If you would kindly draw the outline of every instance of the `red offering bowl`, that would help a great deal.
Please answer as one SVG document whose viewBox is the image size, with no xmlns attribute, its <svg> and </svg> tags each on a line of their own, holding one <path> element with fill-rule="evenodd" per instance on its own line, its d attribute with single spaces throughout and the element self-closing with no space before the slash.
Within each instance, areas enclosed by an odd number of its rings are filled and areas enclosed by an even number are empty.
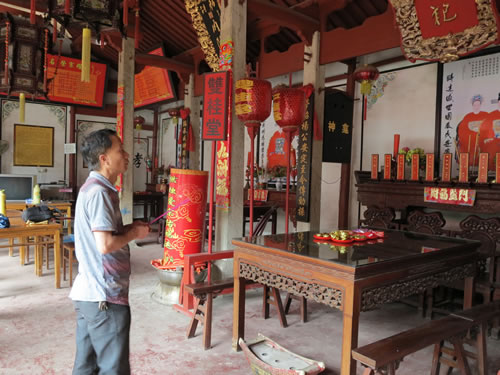
<svg viewBox="0 0 500 375">
<path fill-rule="evenodd" d="M 331 238 L 331 241 L 338 244 L 349 244 L 354 242 L 354 240 L 353 239 L 343 240 L 338 240 Z"/>
<path fill-rule="evenodd" d="M 330 235 L 328 233 L 328 236 L 322 236 L 318 234 L 314 234 L 313 237 L 315 240 L 326 241 L 330 241 L 331 239 Z"/>
<path fill-rule="evenodd" d="M 353 237 L 353 240 L 357 242 L 367 241 L 365 240 L 369 239 L 364 235 L 358 235 L 357 234 L 358 238 L 357 237 Z"/>
</svg>

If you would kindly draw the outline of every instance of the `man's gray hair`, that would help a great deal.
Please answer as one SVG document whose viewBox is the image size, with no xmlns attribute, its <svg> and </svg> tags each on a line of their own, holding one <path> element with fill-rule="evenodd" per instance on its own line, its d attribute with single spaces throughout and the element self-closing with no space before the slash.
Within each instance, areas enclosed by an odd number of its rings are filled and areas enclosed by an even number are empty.
<svg viewBox="0 0 500 375">
<path fill-rule="evenodd" d="M 81 153 L 84 161 L 87 163 L 88 167 L 91 171 L 96 170 L 100 170 L 100 165 L 99 156 L 105 153 L 112 145 L 112 141 L 111 137 L 117 135 L 116 131 L 109 129 L 103 129 L 92 132 L 88 135 L 83 141 L 81 145 Z"/>
</svg>

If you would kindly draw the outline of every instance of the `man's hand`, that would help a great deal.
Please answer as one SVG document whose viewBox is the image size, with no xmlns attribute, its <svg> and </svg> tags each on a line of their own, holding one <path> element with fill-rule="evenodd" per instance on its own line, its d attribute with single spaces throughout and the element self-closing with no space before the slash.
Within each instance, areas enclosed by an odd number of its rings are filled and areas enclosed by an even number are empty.
<svg viewBox="0 0 500 375">
<path fill-rule="evenodd" d="M 148 224 L 142 221 L 134 221 L 131 225 L 130 231 L 131 230 L 132 231 L 134 239 L 142 239 L 146 237 L 150 231 L 150 228 Z"/>
</svg>

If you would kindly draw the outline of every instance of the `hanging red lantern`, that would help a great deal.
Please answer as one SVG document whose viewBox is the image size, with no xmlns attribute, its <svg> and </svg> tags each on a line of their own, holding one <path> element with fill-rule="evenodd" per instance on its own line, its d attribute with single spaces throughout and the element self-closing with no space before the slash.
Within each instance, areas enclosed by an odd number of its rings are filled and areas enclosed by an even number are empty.
<svg viewBox="0 0 500 375">
<path fill-rule="evenodd" d="M 305 94 L 303 90 L 296 88 L 281 87 L 274 90 L 273 95 L 273 106 L 274 118 L 277 124 L 281 127 L 284 132 L 294 132 L 305 119 Z"/>
<path fill-rule="evenodd" d="M 364 64 L 363 66 L 359 66 L 353 73 L 354 79 L 359 82 L 360 82 L 361 86 L 361 94 L 366 95 L 370 94 L 373 83 L 379 76 L 379 72 L 377 68 L 372 65 L 368 65 Z"/>
<path fill-rule="evenodd" d="M 305 106 L 306 100 L 305 93 L 303 89 L 283 87 L 279 87 L 274 90 L 273 95 L 273 108 L 274 118 L 276 122 L 282 129 L 285 133 L 287 147 L 286 149 L 291 151 L 291 141 L 292 135 L 305 120 Z M 291 170 L 290 155 L 290 151 L 289 151 L 287 157 L 287 182 L 286 189 L 285 212 L 285 231 L 288 235 L 289 221 L 289 186 Z"/>
<path fill-rule="evenodd" d="M 178 118 L 180 114 L 180 113 L 179 109 L 175 108 L 172 108 L 168 110 L 168 113 L 172 119 L 173 123 L 177 124 Z"/>
<path fill-rule="evenodd" d="M 269 81 L 253 78 L 246 78 L 237 80 L 235 90 L 235 110 L 236 114 L 241 121 L 243 121 L 248 128 L 259 128 L 262 122 L 266 120 L 269 117 L 271 109 L 271 85 Z"/>
<path fill-rule="evenodd" d="M 251 145 L 250 157 L 249 161 L 250 167 L 250 190 L 249 194 L 250 208 L 250 216 L 249 235 L 253 236 L 253 215 L 254 181 L 254 161 L 255 147 L 254 143 L 257 132 L 260 127 L 262 121 L 265 121 L 269 117 L 271 110 L 271 98 L 272 88 L 269 81 L 253 78 L 245 78 L 237 81 L 235 88 L 235 112 L 239 119 L 244 122 L 250 137 Z"/>
<path fill-rule="evenodd" d="M 144 117 L 140 116 L 136 116 L 134 119 L 134 122 L 135 128 L 138 132 L 137 139 L 139 145 L 140 142 L 140 129 L 141 131 L 145 122 L 145 121 Z"/>
</svg>

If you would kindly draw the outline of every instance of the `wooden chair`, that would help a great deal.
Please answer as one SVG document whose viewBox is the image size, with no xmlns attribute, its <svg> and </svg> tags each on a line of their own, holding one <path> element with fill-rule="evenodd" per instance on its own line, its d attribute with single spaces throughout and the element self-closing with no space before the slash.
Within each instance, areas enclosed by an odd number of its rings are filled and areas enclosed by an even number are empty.
<svg viewBox="0 0 500 375">
<path fill-rule="evenodd" d="M 420 233 L 438 235 L 449 235 L 449 231 L 445 230 L 446 221 L 440 212 L 435 212 L 427 213 L 420 210 L 414 210 L 407 216 L 407 223 L 401 225 L 401 229 Z M 403 302 L 416 306 L 422 314 L 422 316 L 431 318 L 432 316 L 434 300 L 434 292 L 433 288 L 428 288 L 427 290 L 419 295 L 419 302 L 415 305 L 411 300 L 405 299 Z"/>
<path fill-rule="evenodd" d="M 69 286 L 72 287 L 73 277 L 73 265 L 76 261 L 75 250 L 74 242 L 70 241 L 71 242 L 63 242 L 62 247 L 62 258 L 63 276 L 63 280 L 66 280 L 66 267 L 68 264 L 69 270 Z"/>
</svg>

